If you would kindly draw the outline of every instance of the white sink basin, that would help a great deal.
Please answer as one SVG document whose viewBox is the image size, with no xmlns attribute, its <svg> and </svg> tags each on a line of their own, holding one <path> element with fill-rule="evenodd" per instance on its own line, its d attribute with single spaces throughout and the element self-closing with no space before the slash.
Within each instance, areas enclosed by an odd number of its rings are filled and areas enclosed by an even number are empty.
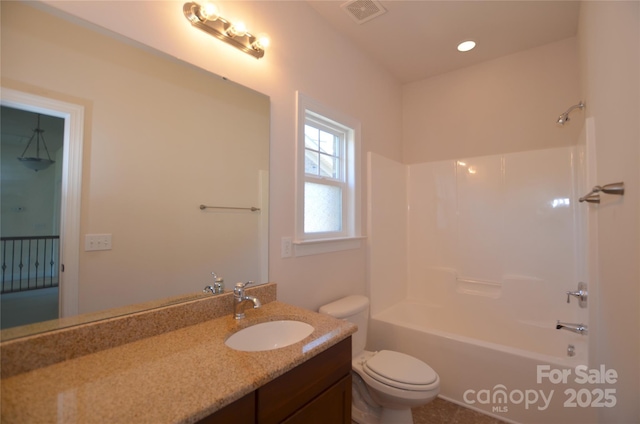
<svg viewBox="0 0 640 424">
<path fill-rule="evenodd" d="M 288 346 L 302 340 L 308 336 L 313 332 L 314 327 L 304 322 L 289 320 L 282 320 L 278 321 L 273 321 L 256 324 L 241 330 L 230 336 L 225 342 L 227 346 L 235 350 L 244 351 L 262 351 L 271 350 Z"/>
</svg>

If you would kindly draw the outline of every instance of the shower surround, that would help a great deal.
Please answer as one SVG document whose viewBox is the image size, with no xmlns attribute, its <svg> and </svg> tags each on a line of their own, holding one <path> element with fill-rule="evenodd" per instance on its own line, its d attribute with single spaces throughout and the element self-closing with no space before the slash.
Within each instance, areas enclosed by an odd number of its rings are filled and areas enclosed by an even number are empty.
<svg viewBox="0 0 640 424">
<path fill-rule="evenodd" d="M 586 207 L 576 202 L 584 190 L 585 147 L 575 146 L 408 165 L 404 165 L 375 154 L 369 154 L 369 295 L 372 301 L 371 349 L 395 349 L 417 356 L 442 374 L 442 396 L 460 404 L 476 408 L 513 422 L 537 422 L 554 419 L 564 422 L 589 422 L 589 408 L 566 408 L 564 390 L 580 387 L 537 383 L 538 365 L 571 370 L 578 365 L 587 363 L 587 336 L 556 330 L 556 321 L 588 324 L 588 309 L 581 308 L 573 297 L 568 305 L 566 292 L 576 290 L 578 281 L 588 282 L 584 271 Z M 498 403 L 473 401 L 471 393 L 502 386 L 510 389 L 556 391 L 545 409 L 514 402 Z M 567 355 L 571 344 L 572 356 Z"/>
</svg>

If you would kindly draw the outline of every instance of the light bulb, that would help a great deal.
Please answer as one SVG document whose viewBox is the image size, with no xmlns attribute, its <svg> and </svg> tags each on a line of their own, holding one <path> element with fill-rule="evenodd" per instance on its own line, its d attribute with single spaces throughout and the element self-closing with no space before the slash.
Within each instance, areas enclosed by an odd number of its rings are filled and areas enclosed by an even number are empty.
<svg viewBox="0 0 640 424">
<path fill-rule="evenodd" d="M 247 33 L 247 29 L 244 23 L 240 21 L 239 21 L 232 24 L 227 31 L 227 34 L 232 37 L 239 36 L 243 36 Z"/>
<path fill-rule="evenodd" d="M 251 45 L 254 49 L 259 50 L 266 50 L 270 43 L 270 40 L 267 34 L 262 33 L 257 35 L 255 40 Z"/>
<path fill-rule="evenodd" d="M 199 12 L 199 16 L 202 20 L 207 21 L 207 20 L 214 21 L 218 19 L 219 15 L 218 10 L 215 4 L 211 2 L 206 2 L 200 6 Z"/>
<path fill-rule="evenodd" d="M 461 43 L 457 46 L 458 51 L 464 52 L 472 50 L 476 45 L 477 44 L 473 41 L 465 41 Z"/>
</svg>

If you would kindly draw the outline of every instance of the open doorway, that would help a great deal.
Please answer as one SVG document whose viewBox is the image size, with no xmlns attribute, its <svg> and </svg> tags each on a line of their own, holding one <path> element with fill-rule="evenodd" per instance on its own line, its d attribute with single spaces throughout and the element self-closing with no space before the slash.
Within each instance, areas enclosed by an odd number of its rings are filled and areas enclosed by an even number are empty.
<svg viewBox="0 0 640 424">
<path fill-rule="evenodd" d="M 0 328 L 4 329 L 59 318 L 60 250 L 60 219 L 62 172 L 62 161 L 64 149 L 64 118 L 8 107 L 3 105 L 0 109 L 1 134 L 0 141 L 0 201 L 1 209 L 0 232 Z"/>
<path fill-rule="evenodd" d="M 61 147 L 55 154 L 50 153 L 52 160 L 56 162 L 49 167 L 59 166 L 59 184 L 54 185 L 59 191 L 53 194 L 54 204 L 51 220 L 51 230 L 57 229 L 59 244 L 47 245 L 47 255 L 40 267 L 49 267 L 46 284 L 52 293 L 45 294 L 44 288 L 36 290 L 43 296 L 58 299 L 57 313 L 53 318 L 77 315 L 79 307 L 78 302 L 79 251 L 80 231 L 80 212 L 84 115 L 83 106 L 2 87 L 0 104 L 4 107 L 30 113 L 34 116 L 46 116 L 63 125 Z M 58 279 L 57 294 L 53 293 L 54 277 Z M 2 219 L 4 222 L 6 210 L 3 197 Z M 20 204 L 15 204 L 17 214 L 22 213 Z M 50 306 L 50 301 L 40 298 L 40 305 L 44 302 Z M 53 314 L 49 311 L 46 316 L 42 310 L 46 320 Z M 46 138 L 47 146 L 51 150 L 50 139 Z M 25 153 L 25 157 L 34 156 L 34 153 Z M 37 229 L 42 230 L 42 225 L 35 223 Z M 43 150 L 41 157 L 48 159 Z M 3 172 L 3 192 L 5 176 Z M 25 260 L 22 269 L 26 270 Z M 58 257 L 57 263 L 52 257 L 53 252 L 53 258 Z M 3 131 L 5 123 L 2 121 Z M 21 151 L 18 156 L 23 156 Z"/>
</svg>

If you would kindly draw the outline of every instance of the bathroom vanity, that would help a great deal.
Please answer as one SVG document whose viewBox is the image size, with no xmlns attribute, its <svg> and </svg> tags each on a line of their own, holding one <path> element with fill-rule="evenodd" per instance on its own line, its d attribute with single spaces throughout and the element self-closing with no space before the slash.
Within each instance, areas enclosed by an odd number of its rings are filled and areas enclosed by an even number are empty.
<svg viewBox="0 0 640 424">
<path fill-rule="evenodd" d="M 252 294 L 262 299 L 262 308 L 247 310 L 245 319 L 235 320 L 232 315 L 232 297 L 230 293 L 78 327 L 4 342 L 0 346 L 2 361 L 2 379 L 1 422 L 6 423 L 161 423 L 350 423 L 351 385 L 351 335 L 357 330 L 354 324 L 275 301 L 275 284 L 255 288 Z M 231 334 L 257 323 L 277 320 L 297 320 L 313 325 L 313 332 L 301 341 L 278 349 L 250 352 L 234 350 L 224 344 Z"/>
<path fill-rule="evenodd" d="M 351 424 L 351 337 L 342 341 L 240 399 L 197 423 L 202 424 L 255 423 L 319 424 L 334 423 Z"/>
</svg>

